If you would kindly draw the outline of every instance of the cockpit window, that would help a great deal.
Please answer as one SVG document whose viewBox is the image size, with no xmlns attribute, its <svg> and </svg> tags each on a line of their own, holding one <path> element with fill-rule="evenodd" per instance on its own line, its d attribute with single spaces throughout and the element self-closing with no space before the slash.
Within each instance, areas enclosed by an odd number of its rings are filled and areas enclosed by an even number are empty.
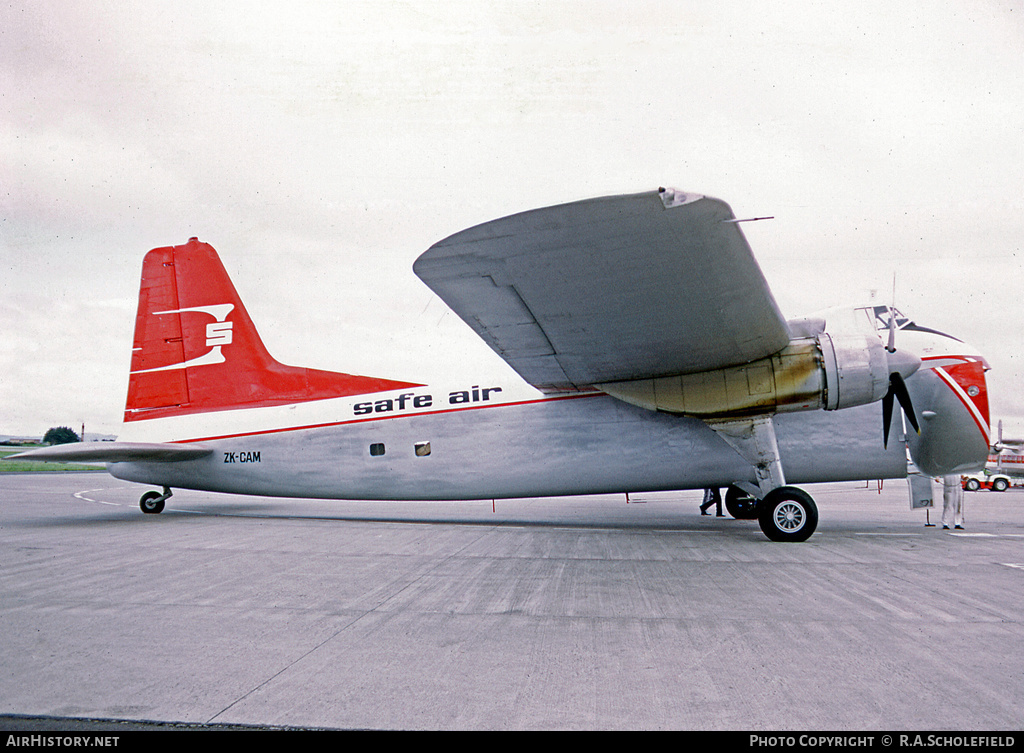
<svg viewBox="0 0 1024 753">
<path fill-rule="evenodd" d="M 898 309 L 884 305 L 863 308 L 874 321 L 874 325 L 878 331 L 888 331 L 890 324 L 890 319 L 894 318 L 896 330 L 918 331 L 937 335 L 962 342 L 958 339 L 946 333 L 933 329 L 920 326 L 901 313 Z"/>
<path fill-rule="evenodd" d="M 895 323 L 896 329 L 902 329 L 908 325 L 914 324 L 897 309 L 882 305 L 876 305 L 868 310 L 874 318 L 876 329 L 881 330 L 888 330 L 890 326 L 890 319 L 895 317 Z"/>
</svg>

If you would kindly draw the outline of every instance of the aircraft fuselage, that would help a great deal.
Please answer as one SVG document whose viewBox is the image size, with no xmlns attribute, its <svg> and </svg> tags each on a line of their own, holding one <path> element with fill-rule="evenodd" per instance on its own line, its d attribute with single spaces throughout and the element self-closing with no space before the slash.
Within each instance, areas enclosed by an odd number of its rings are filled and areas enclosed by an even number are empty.
<svg viewBox="0 0 1024 753">
<path fill-rule="evenodd" d="M 373 400 L 352 400 L 336 421 L 189 439 L 216 449 L 212 457 L 177 463 L 126 462 L 109 464 L 110 472 L 118 478 L 168 486 L 260 495 L 346 499 L 469 499 L 650 491 L 724 486 L 737 481 L 755 481 L 751 466 L 701 420 L 637 408 L 600 393 L 500 402 L 497 388 L 479 388 L 478 397 L 487 390 L 488 400 L 472 402 L 473 390 L 466 390 L 466 403 L 448 402 L 459 390 L 436 393 L 427 388 L 372 396 Z M 906 476 L 905 444 L 895 441 L 882 448 L 879 405 L 847 409 L 777 415 L 776 432 L 788 479 L 793 483 Z"/>
</svg>

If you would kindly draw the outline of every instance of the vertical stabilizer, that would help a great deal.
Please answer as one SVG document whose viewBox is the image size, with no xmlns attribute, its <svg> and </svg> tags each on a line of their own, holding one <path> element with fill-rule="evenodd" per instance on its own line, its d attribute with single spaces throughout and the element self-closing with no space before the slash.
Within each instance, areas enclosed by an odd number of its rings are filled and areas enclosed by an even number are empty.
<svg viewBox="0 0 1024 753">
<path fill-rule="evenodd" d="M 192 237 L 185 245 L 153 249 L 144 258 L 124 421 L 130 421 L 169 416 L 287 404 L 421 386 L 411 383 L 283 365 L 268 353 L 213 247 Z"/>
</svg>

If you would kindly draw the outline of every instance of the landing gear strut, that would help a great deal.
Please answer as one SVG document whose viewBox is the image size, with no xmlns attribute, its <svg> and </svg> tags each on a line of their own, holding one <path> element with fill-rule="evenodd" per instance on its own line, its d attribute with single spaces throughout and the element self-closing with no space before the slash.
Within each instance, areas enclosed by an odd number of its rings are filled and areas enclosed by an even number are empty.
<svg viewBox="0 0 1024 753">
<path fill-rule="evenodd" d="M 786 542 L 801 542 L 807 540 L 815 531 L 818 520 L 818 513 L 816 505 L 810 495 L 798 488 L 785 486 L 771 490 L 757 506 L 758 521 L 763 532 L 771 541 Z"/>
<path fill-rule="evenodd" d="M 150 491 L 143 494 L 140 500 L 140 508 L 144 514 L 160 514 L 164 509 L 166 500 L 173 495 L 169 487 L 165 487 L 162 494 L 155 491 Z"/>
<path fill-rule="evenodd" d="M 752 466 L 756 488 L 761 494 L 760 501 L 745 494 L 734 486 L 727 491 L 726 503 L 730 513 L 736 518 L 757 518 L 764 534 L 772 541 L 789 542 L 803 542 L 812 535 L 817 526 L 818 514 L 814 501 L 807 493 L 795 487 L 787 487 L 772 416 L 763 415 L 754 417 L 722 420 L 708 420 L 706 424 Z"/>
</svg>

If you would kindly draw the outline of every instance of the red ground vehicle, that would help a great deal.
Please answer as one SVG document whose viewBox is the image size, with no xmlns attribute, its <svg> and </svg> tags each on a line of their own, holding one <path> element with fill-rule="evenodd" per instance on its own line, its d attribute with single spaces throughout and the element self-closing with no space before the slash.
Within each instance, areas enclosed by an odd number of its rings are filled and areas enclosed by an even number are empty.
<svg viewBox="0 0 1024 753">
<path fill-rule="evenodd" d="M 968 491 L 977 491 L 982 489 L 986 489 L 996 491 L 1006 491 L 1011 485 L 1011 480 L 1008 476 L 1001 474 L 972 474 L 962 476 L 961 480 L 963 488 Z"/>
</svg>

